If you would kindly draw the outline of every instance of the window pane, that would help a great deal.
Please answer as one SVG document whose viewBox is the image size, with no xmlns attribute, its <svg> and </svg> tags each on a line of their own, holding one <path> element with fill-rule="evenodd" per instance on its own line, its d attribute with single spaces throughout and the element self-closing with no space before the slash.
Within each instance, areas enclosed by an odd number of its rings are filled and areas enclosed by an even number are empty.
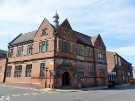
<svg viewBox="0 0 135 101">
<path fill-rule="evenodd" d="M 81 79 L 82 78 L 84 77 L 84 71 L 83 66 L 78 66 L 77 69 L 77 77 Z"/>
<path fill-rule="evenodd" d="M 47 35 L 47 30 L 49 29 L 45 28 L 42 30 L 41 36 L 42 34 L 42 36 Z"/>
<path fill-rule="evenodd" d="M 40 66 L 40 77 L 41 79 L 45 78 L 45 63 L 41 63 Z"/>
<path fill-rule="evenodd" d="M 19 46 L 18 48 L 17 46 L 17 56 L 19 56 L 23 54 L 23 46 Z"/>
<path fill-rule="evenodd" d="M 63 45 L 62 49 L 63 47 L 63 52 L 68 53 L 69 53 L 71 48 L 70 43 L 69 43 L 65 41 L 63 41 Z"/>
<path fill-rule="evenodd" d="M 11 74 L 12 66 L 8 66 L 6 72 L 6 77 L 11 77 Z"/>
<path fill-rule="evenodd" d="M 94 77 L 95 75 L 94 65 L 93 64 L 89 64 L 88 67 L 88 77 Z"/>
<path fill-rule="evenodd" d="M 31 44 L 32 45 L 28 45 L 27 48 L 27 55 L 32 55 L 33 45 Z"/>
<path fill-rule="evenodd" d="M 26 77 L 31 77 L 32 69 L 32 64 L 28 65 L 26 65 L 26 69 L 25 74 Z"/>
<path fill-rule="evenodd" d="M 8 56 L 11 57 L 13 56 L 13 48 L 10 48 L 9 51 Z"/>
<path fill-rule="evenodd" d="M 22 71 L 22 66 L 20 65 L 18 66 L 16 66 L 15 69 L 14 73 L 14 77 L 21 77 Z"/>
<path fill-rule="evenodd" d="M 48 50 L 48 43 L 49 42 L 44 41 L 40 42 L 39 48 L 40 52 L 47 52 Z"/>
<path fill-rule="evenodd" d="M 98 66 L 99 72 L 99 76 L 101 77 L 105 77 L 105 66 L 104 65 L 100 65 Z"/>
</svg>

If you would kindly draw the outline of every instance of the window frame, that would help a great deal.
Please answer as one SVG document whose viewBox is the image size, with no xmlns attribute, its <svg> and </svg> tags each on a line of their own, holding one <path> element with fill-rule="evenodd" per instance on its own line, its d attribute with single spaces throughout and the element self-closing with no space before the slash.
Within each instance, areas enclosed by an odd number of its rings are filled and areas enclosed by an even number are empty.
<svg viewBox="0 0 135 101">
<path fill-rule="evenodd" d="M 98 60 L 100 61 L 104 61 L 105 59 L 105 53 L 103 51 L 99 50 L 98 51 Z"/>
<path fill-rule="evenodd" d="M 62 51 L 65 53 L 70 53 L 71 51 L 71 46 L 70 42 L 65 41 L 61 42 L 63 43 L 62 46 Z"/>
<path fill-rule="evenodd" d="M 27 55 L 32 55 L 33 49 L 33 44 L 29 44 L 28 46 L 27 44 Z"/>
<path fill-rule="evenodd" d="M 99 73 L 99 77 L 105 77 L 105 74 L 106 70 L 105 65 L 99 65 L 98 68 Z"/>
<path fill-rule="evenodd" d="M 18 46 L 17 48 L 17 52 L 16 56 L 19 56 L 23 55 L 23 46 Z"/>
<path fill-rule="evenodd" d="M 79 79 L 83 79 L 84 77 L 84 70 L 83 66 L 78 66 L 77 69 L 77 76 Z"/>
<path fill-rule="evenodd" d="M 7 66 L 6 73 L 6 77 L 11 77 L 12 71 L 12 66 Z M 10 68 L 10 69 L 9 70 L 9 68 Z"/>
<path fill-rule="evenodd" d="M 41 41 L 39 44 L 39 52 L 47 52 L 48 50 L 48 41 Z"/>
<path fill-rule="evenodd" d="M 32 75 L 32 64 L 27 64 L 26 66 L 25 73 L 25 77 L 31 77 Z"/>
<path fill-rule="evenodd" d="M 22 76 L 22 65 L 17 65 L 16 67 L 15 65 L 14 77 L 18 78 Z"/>
<path fill-rule="evenodd" d="M 95 71 L 94 64 L 89 64 L 88 67 L 88 77 L 95 77 Z"/>
<path fill-rule="evenodd" d="M 8 57 L 12 57 L 13 55 L 13 53 L 14 49 L 12 48 L 9 49 Z"/>
<path fill-rule="evenodd" d="M 42 79 L 46 78 L 45 77 L 45 72 L 46 66 L 45 68 L 45 63 L 40 63 L 40 70 L 39 77 Z"/>
<path fill-rule="evenodd" d="M 41 36 L 43 36 L 47 35 L 47 32 L 48 28 L 44 28 L 43 30 L 42 28 Z"/>
</svg>

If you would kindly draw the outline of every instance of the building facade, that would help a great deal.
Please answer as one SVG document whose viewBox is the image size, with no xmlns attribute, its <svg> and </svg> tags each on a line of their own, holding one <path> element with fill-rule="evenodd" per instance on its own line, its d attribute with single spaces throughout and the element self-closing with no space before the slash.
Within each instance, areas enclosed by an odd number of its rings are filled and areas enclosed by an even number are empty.
<svg viewBox="0 0 135 101">
<path fill-rule="evenodd" d="M 59 20 L 58 22 L 59 17 L 57 13 L 56 14 L 53 18 L 54 18 L 54 24 L 52 24 L 45 18 L 37 30 L 19 35 L 10 42 L 8 47 L 9 49 L 8 59 L 5 76 L 5 82 L 7 83 L 20 84 L 24 84 L 33 85 L 42 88 L 61 88 L 66 86 L 74 88 L 77 88 L 93 86 L 97 85 L 98 86 L 107 84 L 107 71 L 106 52 L 106 48 L 104 43 L 100 35 L 98 34 L 97 36 L 91 37 L 76 31 L 72 29 L 72 28 L 70 24 L 67 19 L 62 22 L 64 23 L 59 24 Z"/>
<path fill-rule="evenodd" d="M 7 52 L 3 50 L 0 50 L 0 59 L 6 58 L 7 54 Z"/>
<path fill-rule="evenodd" d="M 7 52 L 3 50 L 0 50 L 0 82 L 3 82 L 4 78 L 5 69 L 7 60 L 6 61 Z"/>
<path fill-rule="evenodd" d="M 107 53 L 107 64 L 108 74 L 111 75 L 115 75 L 116 77 L 116 84 L 119 84 L 128 83 L 129 80 L 133 78 L 132 66 L 131 63 L 130 63 L 127 61 L 122 57 L 118 54 L 114 52 L 111 52 L 107 51 L 106 55 Z"/>
</svg>

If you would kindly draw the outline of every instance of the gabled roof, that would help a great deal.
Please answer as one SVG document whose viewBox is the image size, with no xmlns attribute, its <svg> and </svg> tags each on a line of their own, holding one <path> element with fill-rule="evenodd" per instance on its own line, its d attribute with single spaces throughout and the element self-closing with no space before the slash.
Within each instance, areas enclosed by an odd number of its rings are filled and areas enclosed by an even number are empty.
<svg viewBox="0 0 135 101">
<path fill-rule="evenodd" d="M 106 47 L 100 35 L 100 34 L 96 35 L 91 38 L 91 40 L 94 47 L 96 41 L 99 39 L 100 39 L 104 48 Z"/>
<path fill-rule="evenodd" d="M 78 41 L 81 43 L 92 46 L 91 39 L 91 37 L 76 31 L 74 31 L 74 33 Z"/>
<path fill-rule="evenodd" d="M 91 37 L 82 33 L 72 30 L 72 28 L 68 20 L 66 19 L 65 19 L 60 26 L 61 27 L 69 29 L 71 29 L 75 35 L 76 39 L 77 37 L 78 42 L 83 44 L 92 46 L 91 39 Z"/>
<path fill-rule="evenodd" d="M 130 64 L 132 64 L 126 60 L 126 59 L 116 52 L 108 51 L 105 52 L 108 53 L 110 55 L 114 55 L 119 57 L 126 62 Z"/>
<path fill-rule="evenodd" d="M 6 56 L 7 52 L 8 51 L 3 50 L 0 49 L 0 54 L 5 54 Z"/>
<path fill-rule="evenodd" d="M 34 37 L 36 33 L 36 31 L 31 31 L 33 32 L 29 32 L 27 33 L 21 34 L 8 44 L 12 45 L 20 43 L 29 41 L 33 41 L 34 39 Z"/>
<path fill-rule="evenodd" d="M 22 34 L 20 34 L 9 43 L 9 45 L 14 45 L 19 44 L 25 42 L 34 41 L 34 38 L 37 32 L 39 30 L 41 26 L 44 22 L 44 21 L 48 21 L 49 22 L 45 17 L 44 19 L 40 25 L 38 29 L 38 30 L 36 30 L 34 31 Z M 52 24 L 48 23 L 52 26 L 51 27 L 55 28 Z"/>
<path fill-rule="evenodd" d="M 94 44 L 97 39 L 100 35 L 99 35 L 92 37 L 89 36 L 76 31 L 72 30 L 72 28 L 68 20 L 66 18 L 61 25 L 58 27 L 61 28 L 61 27 L 64 28 L 71 29 L 75 35 L 75 37 L 76 37 L 78 42 L 86 45 L 94 46 Z M 34 41 L 34 39 L 35 35 L 44 21 L 47 20 L 49 22 L 46 18 L 45 18 L 39 27 L 38 30 L 37 30 L 30 32 L 22 34 L 20 34 L 9 43 L 9 45 L 14 45 L 25 42 Z M 50 22 L 49 24 L 55 29 L 55 28 Z"/>
<path fill-rule="evenodd" d="M 66 18 L 60 26 L 65 28 L 72 29 L 72 28 L 68 20 Z"/>
<path fill-rule="evenodd" d="M 100 35 L 100 34 L 96 35 L 91 38 L 91 41 L 93 45 L 93 47 L 97 39 Z"/>
</svg>

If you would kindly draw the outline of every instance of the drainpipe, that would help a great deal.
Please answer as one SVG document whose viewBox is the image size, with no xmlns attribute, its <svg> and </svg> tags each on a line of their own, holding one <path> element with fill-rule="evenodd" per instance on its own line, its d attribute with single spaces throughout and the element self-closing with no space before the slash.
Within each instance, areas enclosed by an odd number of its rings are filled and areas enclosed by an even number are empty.
<svg viewBox="0 0 135 101">
<path fill-rule="evenodd" d="M 56 73 L 55 65 L 56 65 L 56 58 L 57 56 L 56 56 L 56 53 L 57 53 L 57 48 L 60 47 L 58 46 L 59 44 L 57 44 L 57 41 L 58 39 L 57 38 L 58 38 L 58 29 L 55 29 L 55 32 L 54 32 L 54 67 L 53 67 L 53 71 Z M 52 88 L 55 88 L 57 84 L 54 83 L 57 81 L 56 77 L 53 75 L 53 87 Z M 58 42 L 59 43 L 59 42 Z"/>
</svg>

